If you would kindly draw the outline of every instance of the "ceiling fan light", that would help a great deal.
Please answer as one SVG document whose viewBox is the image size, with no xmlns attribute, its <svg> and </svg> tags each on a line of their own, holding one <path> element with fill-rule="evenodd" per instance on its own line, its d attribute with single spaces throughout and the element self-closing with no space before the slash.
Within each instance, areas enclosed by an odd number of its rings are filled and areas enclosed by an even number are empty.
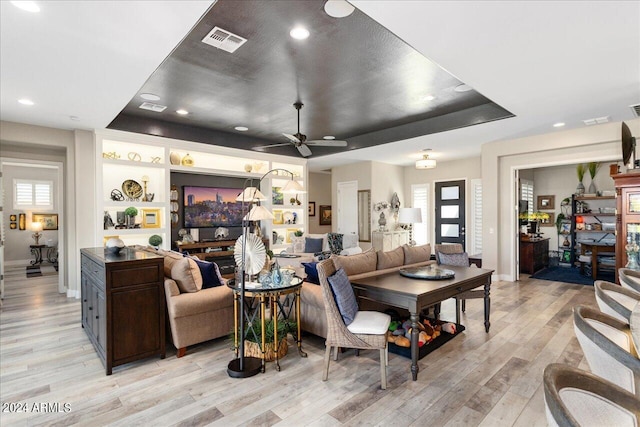
<svg viewBox="0 0 640 427">
<path fill-rule="evenodd" d="M 236 201 L 250 203 L 254 202 L 267 200 L 266 196 L 260 192 L 258 188 L 249 186 L 251 187 L 247 187 L 237 196 Z"/>
<path fill-rule="evenodd" d="M 284 194 L 297 194 L 306 193 L 306 192 L 300 183 L 292 179 L 291 178 L 284 186 L 280 191 Z"/>
<path fill-rule="evenodd" d="M 436 163 L 437 163 L 435 159 L 430 159 L 428 155 L 423 155 L 423 158 L 416 161 L 415 168 L 418 169 L 431 169 L 436 167 Z"/>
</svg>

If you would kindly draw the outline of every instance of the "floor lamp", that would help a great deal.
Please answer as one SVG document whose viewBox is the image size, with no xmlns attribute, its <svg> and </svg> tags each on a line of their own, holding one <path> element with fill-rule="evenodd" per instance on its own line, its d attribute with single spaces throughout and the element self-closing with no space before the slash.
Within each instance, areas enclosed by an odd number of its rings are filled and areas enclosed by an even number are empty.
<svg viewBox="0 0 640 427">
<path fill-rule="evenodd" d="M 268 171 L 260 178 L 254 187 L 254 178 L 247 178 L 244 183 L 243 190 L 235 200 L 243 203 L 241 211 L 243 215 L 241 240 L 242 244 L 242 261 L 238 266 L 241 270 L 239 302 L 240 300 L 239 338 L 239 354 L 237 358 L 229 362 L 227 372 L 230 377 L 237 378 L 245 378 L 253 376 L 260 372 L 262 365 L 262 359 L 254 357 L 244 357 L 244 342 L 245 330 L 244 326 L 245 314 L 245 292 L 247 265 L 246 260 L 247 238 L 250 231 L 250 224 L 255 221 L 274 218 L 271 212 L 258 204 L 252 206 L 248 213 L 244 215 L 246 207 L 267 199 L 258 189 L 263 179 L 271 173 L 281 171 L 292 176 L 282 189 L 282 193 L 297 194 L 305 192 L 302 186 L 295 180 L 292 172 L 284 169 L 277 168 Z M 256 227 L 260 226 L 258 221 Z"/>
<path fill-rule="evenodd" d="M 416 244 L 413 238 L 413 223 L 422 223 L 422 216 L 420 208 L 400 208 L 398 215 L 398 223 L 404 225 L 408 228 L 409 232 L 409 242 L 410 246 L 414 246 Z"/>
</svg>

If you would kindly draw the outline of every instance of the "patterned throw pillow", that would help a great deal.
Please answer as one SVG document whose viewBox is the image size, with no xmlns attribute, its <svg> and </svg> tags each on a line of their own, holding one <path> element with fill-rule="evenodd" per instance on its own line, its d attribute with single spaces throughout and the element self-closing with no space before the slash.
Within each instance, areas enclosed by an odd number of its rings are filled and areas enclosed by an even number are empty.
<svg viewBox="0 0 640 427">
<path fill-rule="evenodd" d="M 331 287 L 335 300 L 344 322 L 347 326 L 352 323 L 358 311 L 358 307 L 356 298 L 353 289 L 344 269 L 341 268 L 327 279 Z"/>
<path fill-rule="evenodd" d="M 305 252 L 305 237 L 292 236 L 291 238 L 293 247 L 293 253 L 301 253 Z"/>
<path fill-rule="evenodd" d="M 321 251 L 323 252 L 318 252 L 314 253 L 314 260 L 317 261 L 322 261 L 328 259 L 332 255 L 330 251 Z"/>
<path fill-rule="evenodd" d="M 444 265 L 459 266 L 464 266 L 469 267 L 469 260 L 467 252 L 463 253 L 447 254 L 439 252 L 440 264 Z"/>
<path fill-rule="evenodd" d="M 328 233 L 327 236 L 328 242 L 330 249 L 331 253 L 336 254 L 340 254 L 340 253 L 343 249 L 343 234 L 335 233 Z"/>
<path fill-rule="evenodd" d="M 305 240 L 305 247 L 304 252 L 307 253 L 312 253 L 321 252 L 322 250 L 322 239 L 317 239 L 306 237 Z"/>
</svg>

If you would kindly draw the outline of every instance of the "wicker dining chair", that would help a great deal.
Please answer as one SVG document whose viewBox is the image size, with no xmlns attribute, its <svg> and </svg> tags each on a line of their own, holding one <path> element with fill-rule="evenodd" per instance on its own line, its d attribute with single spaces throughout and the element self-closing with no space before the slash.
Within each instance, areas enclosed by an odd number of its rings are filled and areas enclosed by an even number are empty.
<svg viewBox="0 0 640 427">
<path fill-rule="evenodd" d="M 630 328 L 628 324 L 592 308 L 584 306 L 576 306 L 573 310 L 574 331 L 591 370 L 595 374 L 623 388 L 640 397 L 640 362 L 632 338 Z"/>
<path fill-rule="evenodd" d="M 637 303 L 640 302 L 640 293 L 609 282 L 599 280 L 594 283 L 595 295 L 598 306 L 602 312 L 629 324 L 631 314 Z"/>
<path fill-rule="evenodd" d="M 640 293 L 640 272 L 623 267 L 618 269 L 618 274 L 620 283 L 622 287 L 633 290 Z"/>
<path fill-rule="evenodd" d="M 588 372 L 563 364 L 554 363 L 549 365 L 544 369 L 543 380 L 544 398 L 547 421 L 550 426 L 585 426 L 589 425 L 598 426 L 637 426 L 640 418 L 640 400 L 634 395 L 610 382 Z"/>
<path fill-rule="evenodd" d="M 371 349 L 380 349 L 381 389 L 387 389 L 387 374 L 388 356 L 387 339 L 390 316 L 384 313 L 369 311 L 358 311 L 352 323 L 346 325 L 336 303 L 328 278 L 334 275 L 337 270 L 333 259 L 327 259 L 317 264 L 318 277 L 322 291 L 327 321 L 327 329 L 326 346 L 324 362 L 323 382 L 328 379 L 331 349 L 335 349 L 334 360 L 337 360 L 338 348 Z"/>
</svg>

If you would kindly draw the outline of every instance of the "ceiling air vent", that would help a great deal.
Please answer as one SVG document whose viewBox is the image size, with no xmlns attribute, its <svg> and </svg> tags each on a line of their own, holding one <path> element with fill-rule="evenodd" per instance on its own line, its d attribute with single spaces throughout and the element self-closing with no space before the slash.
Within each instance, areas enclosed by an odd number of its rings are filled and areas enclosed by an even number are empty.
<svg viewBox="0 0 640 427">
<path fill-rule="evenodd" d="M 149 110 L 155 112 L 160 112 L 164 111 L 167 107 L 168 106 L 165 106 L 149 102 L 144 102 L 138 107 L 141 109 Z"/>
<path fill-rule="evenodd" d="M 635 117 L 640 117 L 640 104 L 634 104 L 636 105 L 631 105 L 630 108 L 631 108 L 633 112 Z"/>
<path fill-rule="evenodd" d="M 248 40 L 246 39 L 227 31 L 216 26 L 202 39 L 202 42 L 228 52 L 233 53 Z"/>
<path fill-rule="evenodd" d="M 605 116 L 601 117 L 583 120 L 583 123 L 588 126 L 593 125 L 607 123 L 610 121 L 610 116 Z"/>
</svg>

